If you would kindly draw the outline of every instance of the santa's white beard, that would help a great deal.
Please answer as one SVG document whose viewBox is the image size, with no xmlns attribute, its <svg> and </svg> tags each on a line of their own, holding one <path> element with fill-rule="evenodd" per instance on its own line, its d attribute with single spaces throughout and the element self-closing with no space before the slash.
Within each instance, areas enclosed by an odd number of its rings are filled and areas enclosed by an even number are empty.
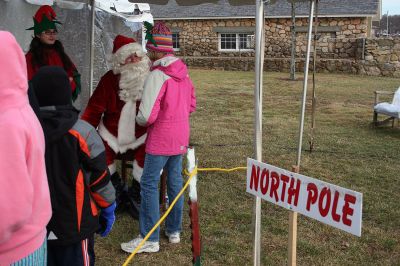
<svg viewBox="0 0 400 266">
<path fill-rule="evenodd" d="M 119 88 L 120 86 L 119 96 L 122 101 L 126 102 L 130 100 L 134 101 L 141 100 L 144 82 L 148 75 L 151 62 L 147 56 L 143 56 L 141 61 L 136 63 L 129 63 L 125 65 L 113 68 L 113 72 L 116 74 L 120 74 Z"/>
</svg>

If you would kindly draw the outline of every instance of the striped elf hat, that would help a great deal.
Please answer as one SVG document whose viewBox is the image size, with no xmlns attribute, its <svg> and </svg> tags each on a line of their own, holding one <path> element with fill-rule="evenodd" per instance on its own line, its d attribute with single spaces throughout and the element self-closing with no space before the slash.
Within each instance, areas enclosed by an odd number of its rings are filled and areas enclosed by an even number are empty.
<svg viewBox="0 0 400 266">
<path fill-rule="evenodd" d="M 153 26 L 149 23 L 145 22 L 146 32 L 146 39 L 148 40 L 146 45 L 146 49 L 149 50 L 158 52 L 169 53 L 174 53 L 172 39 L 172 34 L 169 28 L 162 22 L 156 22 L 154 26 Z"/>
</svg>

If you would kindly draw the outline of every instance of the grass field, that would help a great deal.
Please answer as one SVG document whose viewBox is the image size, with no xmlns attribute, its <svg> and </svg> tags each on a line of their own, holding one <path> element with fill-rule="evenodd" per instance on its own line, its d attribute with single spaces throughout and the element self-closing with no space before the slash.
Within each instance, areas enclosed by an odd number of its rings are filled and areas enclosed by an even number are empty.
<svg viewBox="0 0 400 266">
<path fill-rule="evenodd" d="M 371 125 L 374 90 L 395 90 L 400 84 L 399 79 L 329 74 L 318 74 L 316 82 L 318 104 L 317 109 L 314 152 L 309 153 L 310 97 L 309 92 L 305 125 L 301 170 L 302 174 L 363 193 L 363 225 L 361 238 L 357 237 L 303 216 L 298 217 L 298 232 L 297 259 L 298 265 L 400 265 L 400 175 L 399 152 L 400 128 L 386 126 L 375 128 Z M 253 157 L 254 108 L 253 103 L 254 72 L 242 72 L 192 70 L 191 75 L 197 89 L 198 108 L 191 121 L 191 144 L 195 146 L 200 167 L 226 167 L 246 166 L 246 157 Z M 253 197 L 246 193 L 246 173 L 241 171 L 230 173 L 200 173 L 198 187 L 200 210 L 200 221 L 202 240 L 202 265 L 252 265 L 252 217 Z M 264 80 L 263 111 L 263 161 L 290 170 L 292 165 L 296 163 L 299 120 L 302 89 L 302 81 L 288 81 L 286 73 L 265 73 Z M 285 265 L 287 261 L 288 211 L 267 202 L 262 202 L 262 265 Z M 119 244 L 129 240 L 138 234 L 138 223 L 125 214 L 118 214 L 114 229 L 108 238 L 96 238 L 97 265 L 121 265 L 129 255 L 120 250 Z M 162 236 L 159 254 L 139 254 L 133 259 L 134 265 L 191 265 L 191 246 L 187 206 L 185 206 L 184 227 L 181 245 L 168 244 Z"/>
</svg>

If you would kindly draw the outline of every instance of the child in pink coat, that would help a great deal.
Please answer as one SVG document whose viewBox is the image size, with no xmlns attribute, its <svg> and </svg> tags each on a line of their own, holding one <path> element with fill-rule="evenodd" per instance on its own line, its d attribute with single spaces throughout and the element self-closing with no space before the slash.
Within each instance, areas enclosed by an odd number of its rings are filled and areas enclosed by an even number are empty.
<svg viewBox="0 0 400 266">
<path fill-rule="evenodd" d="M 182 154 L 186 153 L 189 142 L 190 128 L 189 117 L 196 107 L 195 89 L 189 77 L 187 68 L 182 60 L 173 56 L 172 39 L 171 31 L 162 23 L 157 22 L 152 29 L 147 29 L 146 36 L 150 37 L 146 45 L 150 59 L 154 60 L 150 74 L 145 81 L 142 100 L 136 120 L 138 124 L 147 127 L 146 152 L 143 173 L 141 179 L 141 206 L 139 218 L 140 232 L 139 237 L 121 245 L 122 249 L 127 252 L 132 252 L 157 222 L 159 218 L 159 200 L 158 185 L 162 169 L 167 170 L 167 190 L 169 199 L 173 200 L 182 188 L 183 180 L 181 175 L 182 169 Z M 172 210 L 166 220 L 166 229 L 165 233 L 171 243 L 179 243 L 182 226 L 183 197 L 181 197 Z M 159 230 L 158 227 L 138 252 L 157 252 L 159 248 Z"/>
<path fill-rule="evenodd" d="M 22 50 L 12 35 L 8 32 L 0 31 L 0 148 L 0 261 L 0 265 L 8 265 L 16 263 L 20 265 L 46 265 L 46 226 L 51 216 L 51 209 L 49 191 L 46 173 L 44 153 L 45 147 L 43 132 L 39 122 L 29 104 L 27 93 L 28 88 L 26 62 Z"/>
</svg>

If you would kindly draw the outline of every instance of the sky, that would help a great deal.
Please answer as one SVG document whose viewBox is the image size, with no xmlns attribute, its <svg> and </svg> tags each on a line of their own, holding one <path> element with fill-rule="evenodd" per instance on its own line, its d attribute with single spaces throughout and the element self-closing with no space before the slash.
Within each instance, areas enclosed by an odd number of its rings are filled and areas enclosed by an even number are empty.
<svg viewBox="0 0 400 266">
<path fill-rule="evenodd" d="M 389 11 L 389 15 L 400 15 L 400 0 L 382 0 L 382 14 L 386 14 L 388 10 Z"/>
</svg>

